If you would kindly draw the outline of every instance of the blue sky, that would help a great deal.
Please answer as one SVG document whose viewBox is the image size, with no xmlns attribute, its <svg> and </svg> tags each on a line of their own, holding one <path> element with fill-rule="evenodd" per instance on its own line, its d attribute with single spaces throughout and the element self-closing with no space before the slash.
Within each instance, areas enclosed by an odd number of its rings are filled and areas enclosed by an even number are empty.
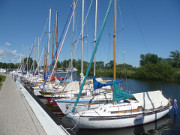
<svg viewBox="0 0 180 135">
<path fill-rule="evenodd" d="M 163 58 L 168 58 L 170 54 L 170 51 L 180 50 L 180 0 L 117 0 L 117 63 L 126 63 L 137 67 L 139 66 L 140 54 L 153 53 Z M 55 15 L 56 11 L 59 11 L 59 39 L 65 23 L 73 0 L 32 0 L 28 1 L 22 0 L 0 0 L 0 62 L 11 62 L 16 63 L 21 58 L 28 55 L 36 37 L 36 60 L 37 58 L 37 36 L 42 37 L 40 45 L 40 54 L 43 52 L 45 40 L 44 35 L 44 28 L 46 24 L 45 31 L 48 31 L 48 23 L 49 9 L 52 8 L 51 27 L 51 31 L 53 31 L 56 18 Z M 113 59 L 113 38 L 114 20 L 113 22 L 114 14 L 114 7 L 113 5 L 97 52 L 97 61 L 104 61 L 106 63 Z M 89 61 L 93 50 L 94 28 L 94 20 L 95 0 L 93 0 L 86 23 L 84 27 L 84 36 L 89 35 L 84 41 L 84 60 Z M 72 22 L 59 59 L 59 60 L 70 59 L 71 55 L 72 33 Z M 100 29 L 110 0 L 98 0 L 98 15 L 97 36 L 99 35 Z M 75 40 L 78 40 L 81 30 L 81 0 L 78 0 L 77 8 L 75 16 Z M 81 59 L 81 41 L 75 46 L 74 59 Z M 84 15 L 86 16 L 91 0 L 85 0 L 85 11 Z M 123 26 L 125 30 L 121 30 Z M 52 35 L 51 37 L 51 43 L 52 41 Z M 125 53 L 123 56 L 123 50 Z"/>
</svg>

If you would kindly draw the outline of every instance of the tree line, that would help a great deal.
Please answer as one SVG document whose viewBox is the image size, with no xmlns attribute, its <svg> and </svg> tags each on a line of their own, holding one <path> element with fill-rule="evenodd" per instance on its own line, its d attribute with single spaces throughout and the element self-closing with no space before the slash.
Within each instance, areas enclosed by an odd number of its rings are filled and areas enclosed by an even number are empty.
<svg viewBox="0 0 180 135">
<path fill-rule="evenodd" d="M 126 64 L 117 64 L 116 67 L 116 76 L 119 78 L 130 78 L 148 80 L 175 81 L 180 81 L 180 51 L 176 50 L 170 52 L 169 58 L 162 58 L 157 56 L 159 55 L 150 53 L 140 55 L 140 67 L 133 67 L 132 65 Z M 114 62 L 115 61 L 111 60 L 109 62 L 105 64 L 104 61 L 97 61 L 96 64 L 96 76 L 100 76 L 113 77 L 113 67 Z M 71 59 L 67 60 L 57 62 L 57 68 L 61 68 L 61 69 L 65 70 L 69 68 L 70 70 Z M 32 58 L 24 58 L 21 63 L 24 63 L 24 69 L 27 70 L 27 66 L 29 66 L 29 69 L 33 69 L 32 68 L 33 61 Z M 20 67 L 20 64 L 6 63 L 4 63 L 0 62 L 0 68 L 15 68 Z M 73 59 L 73 67 L 74 67 L 78 69 L 77 74 L 80 74 L 81 70 L 81 60 L 79 59 L 77 60 Z M 83 68 L 84 66 L 83 73 L 85 74 L 86 71 L 89 64 L 87 61 L 83 61 Z M 93 76 L 94 70 L 94 63 L 93 63 L 90 70 L 89 75 L 89 76 Z M 36 69 L 37 63 L 35 60 L 34 64 Z M 27 59 L 29 59 L 29 61 L 27 64 Z M 43 67 L 44 66 L 40 67 L 43 68 Z"/>
<path fill-rule="evenodd" d="M 130 78 L 147 80 L 151 80 L 168 81 L 180 81 L 180 51 L 176 50 L 170 52 L 169 58 L 162 58 L 157 56 L 159 55 L 149 53 L 140 55 L 140 67 L 133 67 L 132 65 L 124 64 L 120 64 L 116 65 L 116 77 L 121 78 Z M 113 65 L 114 61 L 110 59 L 109 63 L 105 64 L 104 63 L 103 61 L 97 62 L 96 63 L 96 76 L 102 76 L 113 77 Z M 93 76 L 93 65 L 92 63 L 91 69 L 89 75 L 92 76 Z M 84 70 L 85 72 L 87 68 L 85 66 Z"/>
<path fill-rule="evenodd" d="M 10 63 L 6 63 L 0 62 L 0 68 L 7 69 L 17 69 L 19 65 L 19 64 Z"/>
<path fill-rule="evenodd" d="M 176 51 L 171 51 L 169 57 L 170 58 L 162 58 L 155 54 L 151 54 L 149 53 L 145 55 L 143 54 L 140 55 L 141 60 L 140 61 L 140 67 L 136 70 L 135 74 L 135 78 L 140 79 L 155 80 L 159 80 L 166 81 L 164 80 L 176 81 L 180 81 L 180 53 L 177 49 Z"/>
<path fill-rule="evenodd" d="M 116 76 L 119 78 L 130 78 L 148 80 L 170 81 L 180 81 L 180 52 L 177 50 L 170 52 L 169 58 L 162 58 L 157 56 L 159 55 L 150 53 L 140 55 L 140 67 L 133 67 L 132 65 L 126 64 L 117 64 L 116 67 Z M 114 62 L 115 61 L 111 60 L 106 64 L 102 61 L 97 61 L 96 64 L 96 76 L 114 77 L 113 76 L 113 72 Z M 65 60 L 61 62 L 58 62 L 60 67 L 63 69 L 67 69 L 69 67 L 71 59 L 67 60 Z M 80 74 L 81 70 L 81 60 L 73 60 L 73 67 L 76 67 L 78 70 L 77 74 Z M 89 63 L 85 61 L 83 63 L 84 68 L 83 71 L 84 75 L 85 74 Z M 90 69 L 89 76 L 93 76 L 94 72 L 94 63 L 93 63 Z"/>
</svg>

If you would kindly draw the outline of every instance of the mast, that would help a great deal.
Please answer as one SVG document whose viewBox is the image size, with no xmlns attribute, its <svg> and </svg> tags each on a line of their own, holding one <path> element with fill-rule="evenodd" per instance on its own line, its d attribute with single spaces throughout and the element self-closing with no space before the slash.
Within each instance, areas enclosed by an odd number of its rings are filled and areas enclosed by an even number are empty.
<svg viewBox="0 0 180 135">
<path fill-rule="evenodd" d="M 81 73 L 83 76 L 83 48 L 84 44 L 83 46 L 84 42 L 83 36 L 84 34 L 84 0 L 82 0 L 82 52 L 81 65 Z"/>
<path fill-rule="evenodd" d="M 39 36 L 38 38 L 38 66 L 37 64 L 38 68 L 37 66 L 38 74 L 39 76 Z"/>
<path fill-rule="evenodd" d="M 96 0 L 96 4 L 95 13 L 95 29 L 94 42 L 94 47 L 96 44 L 96 40 L 97 26 L 97 10 L 98 0 Z M 96 71 L 95 73 L 96 61 L 96 54 L 94 57 L 94 77 L 95 75 Z"/>
<path fill-rule="evenodd" d="M 21 71 L 22 71 L 21 68 L 22 70 L 22 65 L 21 54 L 19 54 L 20 62 L 19 66 Z"/>
<path fill-rule="evenodd" d="M 52 34 L 53 34 L 52 45 L 52 61 L 53 59 L 54 47 L 54 38 L 55 28 L 55 24 L 54 26 L 54 30 Z"/>
<path fill-rule="evenodd" d="M 116 0 L 114 2 L 114 37 L 113 35 L 114 39 L 114 72 L 113 79 L 116 80 Z"/>
<path fill-rule="evenodd" d="M 112 3 L 113 0 L 111 0 L 108 7 L 105 17 L 103 21 L 102 27 L 101 28 L 100 33 L 97 40 L 96 45 L 93 52 L 91 59 L 86 72 L 85 77 L 81 85 L 78 96 L 77 95 L 76 101 L 72 110 L 73 114 L 75 111 L 75 109 L 79 100 L 81 94 L 86 81 L 88 75 L 90 70 L 90 68 L 94 59 L 94 56 L 97 50 L 97 48 L 99 44 L 101 37 L 105 27 L 109 13 Z"/>
<path fill-rule="evenodd" d="M 48 32 L 45 32 L 45 49 L 44 53 L 45 51 L 44 56 L 44 81 L 46 77 L 46 60 L 47 56 L 46 45 L 46 33 Z"/>
<path fill-rule="evenodd" d="M 30 59 L 31 53 L 29 57 L 28 56 L 28 61 L 29 67 L 28 65 L 29 71 L 30 73 L 31 68 L 30 63 Z"/>
<path fill-rule="evenodd" d="M 33 44 L 33 75 L 34 73 L 34 64 L 35 54 L 35 50 L 36 38 Z"/>
<path fill-rule="evenodd" d="M 27 72 L 28 74 L 28 70 L 29 66 L 28 68 L 29 62 L 28 51 L 27 52 L 27 63 L 26 61 L 27 68 Z M 27 48 L 27 50 L 28 50 L 28 49 Z"/>
<path fill-rule="evenodd" d="M 74 29 L 75 17 L 75 13 L 73 16 L 73 24 L 72 37 L 72 46 L 71 59 L 71 83 L 73 79 L 73 59 L 74 45 Z M 73 5 L 75 9 L 75 0 L 73 1 Z"/>
<path fill-rule="evenodd" d="M 58 11 L 56 11 L 56 49 L 57 51 L 58 39 Z M 57 64 L 55 69 L 56 71 L 56 77 L 57 75 Z M 57 52 L 56 54 L 56 60 L 57 58 Z"/>
<path fill-rule="evenodd" d="M 47 71 L 48 63 L 48 59 L 47 55 L 49 51 L 48 48 L 48 46 L 46 48 L 46 68 L 45 66 L 46 70 L 46 77 L 47 75 Z M 49 44 L 49 40 L 47 38 L 47 45 Z"/>
<path fill-rule="evenodd" d="M 22 56 L 23 57 L 22 62 L 22 70 L 24 73 L 24 57 Z M 22 43 L 22 50 L 24 53 L 24 46 L 23 48 L 24 45 Z M 25 56 L 25 55 L 24 54 L 24 56 Z"/>
<path fill-rule="evenodd" d="M 46 63 L 48 66 L 49 56 L 49 48 L 50 44 L 49 46 L 50 42 L 50 32 L 51 18 L 51 9 L 50 7 L 49 16 L 49 29 L 48 38 L 47 51 L 48 49 L 47 54 L 47 63 Z"/>
</svg>

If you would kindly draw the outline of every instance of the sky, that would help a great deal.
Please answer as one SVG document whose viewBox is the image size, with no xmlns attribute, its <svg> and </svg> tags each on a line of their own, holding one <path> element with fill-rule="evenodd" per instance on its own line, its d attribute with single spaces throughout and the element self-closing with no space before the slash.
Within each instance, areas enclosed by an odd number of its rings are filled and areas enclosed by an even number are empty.
<svg viewBox="0 0 180 135">
<path fill-rule="evenodd" d="M 120 64 L 125 63 L 138 67 L 140 59 L 140 55 L 150 53 L 156 54 L 160 57 L 164 58 L 168 58 L 171 51 L 180 50 L 180 0 L 117 0 L 117 26 L 116 63 Z M 64 26 L 69 14 L 73 0 L 0 0 L 0 62 L 15 63 L 19 62 L 24 57 L 29 56 L 34 41 L 36 40 L 35 55 L 36 61 L 38 58 L 37 48 L 38 36 L 40 40 L 40 56 L 41 60 L 39 64 L 43 64 L 45 39 L 45 32 L 48 32 L 49 28 L 49 10 L 51 7 L 51 27 L 50 25 L 51 32 L 50 45 L 52 45 L 52 34 L 56 20 L 56 11 L 59 11 L 58 19 L 59 17 L 58 30 L 58 39 L 60 39 Z M 84 60 L 89 62 L 93 51 L 94 42 L 95 0 L 85 0 L 84 19 L 87 16 L 84 26 L 84 50 Z M 113 43 L 114 21 L 114 3 L 111 9 L 96 55 L 96 61 L 103 61 L 106 63 L 113 59 Z M 80 40 L 82 27 L 82 0 L 78 0 L 75 15 L 75 21 L 74 25 L 75 27 L 74 40 L 76 41 L 74 49 L 74 59 L 81 59 L 81 47 L 82 41 Z M 59 58 L 59 61 L 67 60 L 71 58 L 72 42 L 72 20 Z M 97 38 L 98 38 L 103 20 L 105 16 L 109 2 L 109 0 L 98 0 L 97 29 Z M 51 63 L 51 55 L 48 62 Z M 61 46 L 62 41 L 61 41 L 59 46 Z M 51 53 L 51 46 L 50 48 L 50 55 Z M 31 56 L 33 58 L 33 52 Z"/>
</svg>

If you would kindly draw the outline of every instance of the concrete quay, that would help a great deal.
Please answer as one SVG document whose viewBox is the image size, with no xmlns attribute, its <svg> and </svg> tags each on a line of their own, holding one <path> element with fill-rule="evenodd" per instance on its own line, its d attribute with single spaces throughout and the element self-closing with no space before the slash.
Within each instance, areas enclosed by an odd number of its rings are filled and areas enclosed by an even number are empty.
<svg viewBox="0 0 180 135">
<path fill-rule="evenodd" d="M 14 81 L 11 76 L 7 75 L 6 77 L 6 81 L 4 82 L 2 87 L 0 91 L 0 134 L 3 135 L 55 135 L 65 135 L 69 134 L 63 127 L 56 124 L 39 105 L 26 90 L 20 83 L 19 83 L 17 88 L 17 84 Z"/>
</svg>

